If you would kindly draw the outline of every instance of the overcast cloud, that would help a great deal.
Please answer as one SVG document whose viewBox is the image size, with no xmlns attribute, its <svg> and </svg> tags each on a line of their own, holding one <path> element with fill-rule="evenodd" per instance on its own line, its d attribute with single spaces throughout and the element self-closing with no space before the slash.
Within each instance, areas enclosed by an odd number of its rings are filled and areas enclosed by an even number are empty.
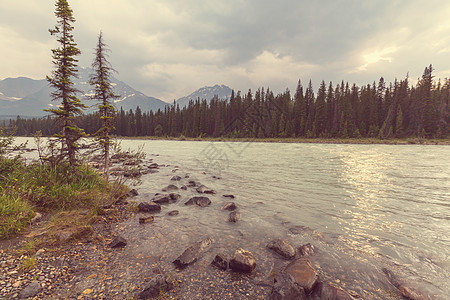
<svg viewBox="0 0 450 300">
<path fill-rule="evenodd" d="M 346 1 L 328 0 L 317 1 L 289 0 L 272 1 L 264 0 L 135 0 L 68 0 L 76 20 L 74 33 L 75 39 L 83 53 L 79 58 L 81 66 L 90 66 L 98 34 L 102 30 L 111 51 L 109 60 L 118 72 L 118 78 L 148 95 L 168 101 L 184 96 L 205 85 L 225 84 L 237 90 L 245 91 L 263 86 L 280 93 L 288 88 L 294 91 L 299 78 L 306 83 L 311 79 L 316 90 L 322 80 L 336 84 L 342 80 L 360 85 L 378 81 L 381 75 L 388 81 L 405 77 L 408 72 L 412 80 L 418 79 L 427 65 L 433 64 L 436 78 L 450 77 L 450 0 L 390 0 L 368 1 L 350 0 Z M 47 32 L 57 24 L 54 12 L 55 0 L 0 0 L 0 78 L 24 76 L 40 79 L 51 73 L 51 49 L 57 46 L 55 39 Z"/>
</svg>

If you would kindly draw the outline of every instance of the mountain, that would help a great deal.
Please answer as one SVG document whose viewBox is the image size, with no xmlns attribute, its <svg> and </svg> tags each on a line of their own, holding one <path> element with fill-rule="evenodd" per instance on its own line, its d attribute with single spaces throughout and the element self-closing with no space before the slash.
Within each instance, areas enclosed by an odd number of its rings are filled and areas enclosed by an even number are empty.
<svg viewBox="0 0 450 300">
<path fill-rule="evenodd" d="M 46 80 L 35 80 L 23 77 L 17 78 L 8 78 L 0 81 L 0 115 L 8 115 L 35 116 L 37 117 L 49 114 L 42 109 L 56 107 L 60 103 L 51 99 L 50 94 L 52 90 L 48 85 Z M 121 107 L 125 110 L 134 109 L 138 106 L 144 111 L 163 109 L 168 103 L 153 97 L 149 97 L 133 88 L 127 84 L 112 76 L 111 82 L 114 87 L 114 92 L 121 97 L 115 100 L 115 106 L 119 111 Z M 86 68 L 81 68 L 78 73 L 78 78 L 74 79 L 75 87 L 83 92 L 77 95 L 81 101 L 90 107 L 97 103 L 88 97 L 93 94 L 92 86 L 88 84 L 90 74 L 92 73 L 92 69 Z M 92 107 L 86 111 L 88 112 L 92 111 L 96 108 Z"/>
<path fill-rule="evenodd" d="M 182 108 L 188 105 L 190 100 L 195 100 L 199 99 L 201 100 L 205 99 L 209 103 L 212 98 L 217 95 L 219 99 L 229 99 L 233 90 L 229 87 L 224 85 L 215 85 L 211 87 L 206 86 L 195 91 L 189 95 L 178 99 L 176 103 Z"/>
<path fill-rule="evenodd" d="M 21 100 L 22 98 L 39 91 L 43 87 L 46 85 L 46 80 L 34 80 L 29 78 L 23 77 L 17 78 L 8 78 L 0 81 L 0 100 L 13 101 Z"/>
</svg>

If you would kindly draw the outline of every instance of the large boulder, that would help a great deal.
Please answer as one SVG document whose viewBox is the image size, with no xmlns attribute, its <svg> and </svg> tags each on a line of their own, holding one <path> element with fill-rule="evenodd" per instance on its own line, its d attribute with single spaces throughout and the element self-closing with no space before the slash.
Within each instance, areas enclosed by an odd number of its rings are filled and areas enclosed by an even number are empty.
<svg viewBox="0 0 450 300">
<path fill-rule="evenodd" d="M 292 275 L 296 283 L 303 287 L 306 293 L 309 294 L 317 283 L 319 278 L 319 276 L 316 272 L 312 267 L 308 259 L 306 258 L 299 258 L 290 263 L 284 270 L 288 274 Z"/>
<path fill-rule="evenodd" d="M 269 296 L 269 300 L 307 300 L 306 295 L 304 290 L 301 286 L 296 283 L 294 279 L 291 275 L 284 272 L 280 272 L 275 275 L 273 288 Z"/>
<path fill-rule="evenodd" d="M 173 262 L 179 269 L 184 268 L 190 264 L 191 264 L 197 261 L 201 256 L 201 255 L 209 249 L 214 240 L 211 236 L 201 241 L 197 242 L 188 248 L 175 260 Z"/>
<path fill-rule="evenodd" d="M 160 274 L 159 274 L 150 280 L 150 281 L 147 285 L 147 286 L 143 291 L 138 294 L 137 298 L 140 299 L 153 299 L 161 295 L 161 293 L 165 293 L 172 289 L 173 287 L 173 281 L 168 278 Z"/>
<path fill-rule="evenodd" d="M 270 242 L 267 246 L 267 248 L 273 251 L 287 259 L 290 259 L 294 258 L 296 253 L 294 247 L 284 240 L 280 239 L 275 239 Z"/>
<path fill-rule="evenodd" d="M 240 272 L 251 273 L 256 267 L 256 261 L 253 255 L 250 251 L 245 250 L 241 248 L 238 248 L 234 253 L 229 263 L 229 267 L 234 271 Z"/>
<path fill-rule="evenodd" d="M 152 202 L 142 202 L 138 204 L 138 208 L 139 212 L 159 212 L 161 211 L 161 207 L 160 204 L 156 203 L 151 201 Z"/>
<path fill-rule="evenodd" d="M 211 204 L 211 202 L 209 198 L 207 197 L 192 197 L 184 204 L 187 205 L 197 205 L 201 207 L 205 207 Z"/>
</svg>

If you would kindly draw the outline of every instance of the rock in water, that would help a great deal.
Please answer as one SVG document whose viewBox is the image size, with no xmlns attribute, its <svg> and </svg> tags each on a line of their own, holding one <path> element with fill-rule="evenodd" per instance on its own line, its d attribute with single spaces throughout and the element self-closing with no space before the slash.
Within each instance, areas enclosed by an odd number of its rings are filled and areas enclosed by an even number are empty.
<svg viewBox="0 0 450 300">
<path fill-rule="evenodd" d="M 175 191 L 173 190 L 177 190 L 179 189 L 176 185 L 170 184 L 172 185 L 168 185 L 168 186 L 163 188 L 162 191 L 166 192 Z"/>
<path fill-rule="evenodd" d="M 192 197 L 184 204 L 187 205 L 197 205 L 201 207 L 205 207 L 211 204 L 211 202 L 209 198 L 207 197 Z"/>
<path fill-rule="evenodd" d="M 37 295 L 40 291 L 41 290 L 41 286 L 38 281 L 33 281 L 23 289 L 20 293 L 20 297 L 25 299 L 26 298 L 33 297 Z"/>
<path fill-rule="evenodd" d="M 154 221 L 154 217 L 152 216 L 148 216 L 150 217 L 143 217 L 139 218 L 139 223 L 141 224 L 150 223 Z"/>
<path fill-rule="evenodd" d="M 222 196 L 225 197 L 233 199 L 235 198 L 235 196 L 231 194 L 226 194 Z"/>
<path fill-rule="evenodd" d="M 198 186 L 198 183 L 197 182 L 193 180 L 189 180 L 188 183 L 187 187 L 188 186 L 189 187 L 193 187 Z"/>
<path fill-rule="evenodd" d="M 153 299 L 159 296 L 163 293 L 167 292 L 173 288 L 173 284 L 172 281 L 160 274 L 159 274 L 152 278 L 148 284 L 148 285 L 143 291 L 139 293 L 137 298 L 140 299 Z"/>
<path fill-rule="evenodd" d="M 150 202 L 142 202 L 138 204 L 139 213 L 140 212 L 159 212 L 161 211 L 161 207 L 158 203 Z"/>
<path fill-rule="evenodd" d="M 199 193 L 212 194 L 216 194 L 216 190 L 215 192 L 214 190 L 207 187 L 204 185 L 199 186 L 196 190 Z"/>
<path fill-rule="evenodd" d="M 227 270 L 228 266 L 228 259 L 226 255 L 222 253 L 218 253 L 220 254 L 217 254 L 211 264 L 223 270 Z"/>
<path fill-rule="evenodd" d="M 168 204 L 171 200 L 171 196 L 168 194 L 163 194 L 161 195 L 157 195 L 151 200 L 155 203 L 162 204 Z"/>
<path fill-rule="evenodd" d="M 315 270 L 311 266 L 310 261 L 306 258 L 300 258 L 288 264 L 284 270 L 288 274 L 292 275 L 296 283 L 302 286 L 307 294 L 311 293 L 311 292 L 318 281 L 319 277 Z"/>
<path fill-rule="evenodd" d="M 175 210 L 168 212 L 168 215 L 171 216 L 175 216 L 179 214 L 179 211 L 178 210 Z"/>
<path fill-rule="evenodd" d="M 396 275 L 391 271 L 385 268 L 381 269 L 386 275 L 391 283 L 395 286 L 402 295 L 404 297 L 407 299 L 418 300 L 425 299 L 425 297 L 421 295 L 417 292 L 410 288 L 404 285 L 404 283 L 398 279 Z"/>
<path fill-rule="evenodd" d="M 127 243 L 126 239 L 120 236 L 115 237 L 112 241 L 108 246 L 111 248 L 119 248 L 123 247 L 127 245 Z"/>
<path fill-rule="evenodd" d="M 302 256 L 307 256 L 311 255 L 315 252 L 315 248 L 312 244 L 308 243 L 304 245 L 303 244 L 300 248 L 299 246 L 299 251 Z"/>
<path fill-rule="evenodd" d="M 320 299 L 344 300 L 352 300 L 355 298 L 350 295 L 350 294 L 343 290 L 337 287 L 335 287 L 326 283 L 320 282 L 319 282 L 314 290 L 313 295 L 315 295 Z"/>
<path fill-rule="evenodd" d="M 174 202 L 181 198 L 181 195 L 177 193 L 170 193 L 170 197 L 172 201 L 173 202 Z"/>
<path fill-rule="evenodd" d="M 172 262 L 179 268 L 185 268 L 186 266 L 195 262 L 201 257 L 201 255 L 209 249 L 211 244 L 215 241 L 212 237 L 209 237 L 205 239 L 196 243 L 188 248 L 174 261 Z"/>
<path fill-rule="evenodd" d="M 181 177 L 177 175 L 175 177 L 174 175 L 171 179 L 171 181 L 180 181 L 181 179 Z"/>
<path fill-rule="evenodd" d="M 234 211 L 229 214 L 228 222 L 229 220 L 229 222 L 233 222 L 235 223 L 240 220 L 240 213 L 235 211 Z"/>
<path fill-rule="evenodd" d="M 284 272 L 276 274 L 274 280 L 274 284 L 271 293 L 268 298 L 271 300 L 284 300 L 288 299 L 297 300 L 307 300 L 306 295 L 304 289 L 296 283 L 294 279 L 291 275 Z"/>
<path fill-rule="evenodd" d="M 130 189 L 132 190 L 128 191 L 127 195 L 130 197 L 133 197 L 139 195 L 139 194 L 136 189 Z"/>
<path fill-rule="evenodd" d="M 285 258 L 290 259 L 294 258 L 296 253 L 294 248 L 287 242 L 284 240 L 280 239 L 276 239 L 272 241 L 267 245 L 268 249 L 272 250 Z"/>
<path fill-rule="evenodd" d="M 226 210 L 231 211 L 235 210 L 237 207 L 235 203 L 233 202 L 227 202 L 222 208 L 222 210 Z"/>
<path fill-rule="evenodd" d="M 245 250 L 241 248 L 238 248 L 234 253 L 232 258 L 230 261 L 229 266 L 233 271 L 250 273 L 255 269 L 256 265 L 256 261 L 253 255 L 250 251 Z"/>
</svg>

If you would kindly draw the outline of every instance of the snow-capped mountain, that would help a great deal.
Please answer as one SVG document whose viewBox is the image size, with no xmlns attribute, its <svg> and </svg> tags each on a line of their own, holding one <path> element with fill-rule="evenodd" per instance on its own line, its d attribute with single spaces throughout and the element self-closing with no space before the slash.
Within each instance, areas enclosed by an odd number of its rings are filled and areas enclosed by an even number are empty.
<svg viewBox="0 0 450 300">
<path fill-rule="evenodd" d="M 35 80 L 23 77 L 17 78 L 8 78 L 0 81 L 0 115 L 43 116 L 49 114 L 42 109 L 56 107 L 60 103 L 51 100 L 50 94 L 52 90 L 48 85 L 46 80 Z M 168 103 L 153 97 L 149 97 L 112 76 L 111 81 L 113 85 L 115 94 L 121 97 L 115 100 L 115 106 L 119 111 L 121 107 L 125 110 L 134 109 L 138 106 L 144 111 L 163 109 Z M 92 87 L 88 82 L 92 70 L 88 68 L 81 68 L 78 73 L 78 78 L 74 79 L 75 85 L 82 93 L 77 95 L 82 102 L 90 107 L 97 103 L 89 98 L 93 94 Z M 93 112 L 94 108 L 87 110 Z"/>
<path fill-rule="evenodd" d="M 229 99 L 233 90 L 229 87 L 224 85 L 215 85 L 211 87 L 206 86 L 195 91 L 189 95 L 178 99 L 176 103 L 182 108 L 188 105 L 190 100 L 195 100 L 199 99 L 201 100 L 205 100 L 209 103 L 212 98 L 217 95 L 219 99 Z"/>
</svg>

